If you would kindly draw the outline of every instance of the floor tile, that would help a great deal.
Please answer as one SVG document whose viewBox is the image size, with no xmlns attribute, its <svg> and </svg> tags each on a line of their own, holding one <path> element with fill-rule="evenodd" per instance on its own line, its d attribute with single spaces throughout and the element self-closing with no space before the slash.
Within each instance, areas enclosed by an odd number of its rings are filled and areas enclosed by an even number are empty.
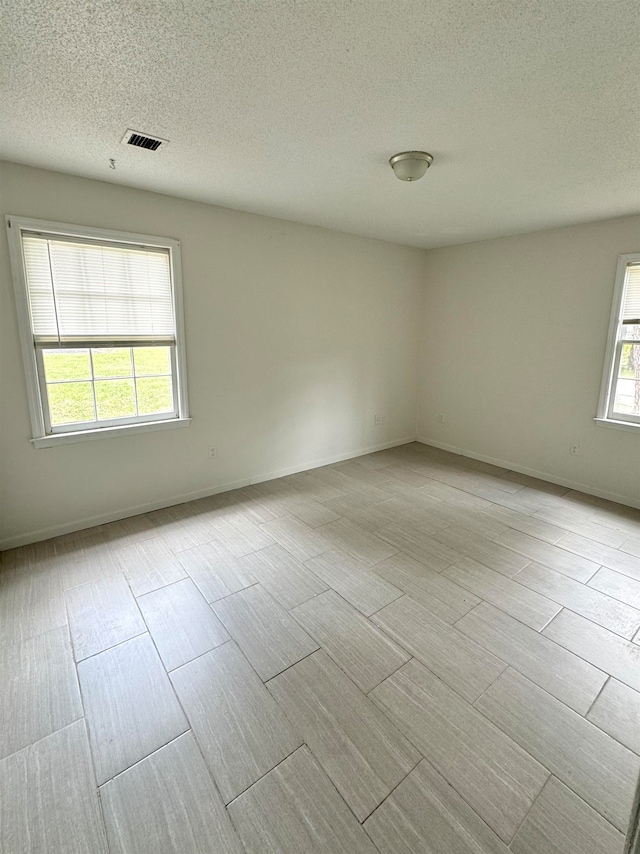
<svg viewBox="0 0 640 854">
<path fill-rule="evenodd" d="M 259 524 L 289 515 L 289 505 L 294 495 L 304 498 L 281 479 L 279 480 L 270 480 L 263 483 L 256 483 L 239 490 L 235 490 L 234 494 L 250 500 L 251 504 L 247 511 L 248 518 Z"/>
<path fill-rule="evenodd" d="M 440 573 L 428 568 L 406 555 L 399 553 L 374 567 L 375 573 L 397 587 L 432 613 L 449 623 L 454 623 L 479 603 L 479 598 L 445 576 L 449 570 Z"/>
<path fill-rule="evenodd" d="M 519 583 L 546 596 L 566 608 L 624 637 L 632 638 L 640 627 L 640 611 L 569 577 L 541 565 L 533 563 L 518 574 L 515 580 Z"/>
<path fill-rule="evenodd" d="M 203 545 L 180 552 L 178 556 L 180 562 L 184 569 L 196 584 L 207 601 L 211 602 L 251 585 L 253 581 L 243 569 L 240 558 L 236 557 L 224 544 L 216 542 L 210 542 Z"/>
<path fill-rule="evenodd" d="M 305 561 L 326 551 L 332 546 L 325 540 L 317 530 L 311 528 L 300 521 L 291 517 L 284 517 L 260 525 L 261 529 L 271 538 L 276 541 L 295 558 L 300 561 Z"/>
<path fill-rule="evenodd" d="M 167 743 L 188 729 L 188 725 L 149 635 L 142 635 L 78 663 L 78 672 L 88 724 L 90 741 L 98 783 L 101 784 Z"/>
<path fill-rule="evenodd" d="M 166 669 L 172 670 L 224 643 L 231 638 L 191 579 L 185 579 L 139 597 L 138 602 L 152 638 Z"/>
<path fill-rule="evenodd" d="M 521 493 L 526 493 L 526 489 L 518 485 L 511 484 L 502 478 L 487 478 L 480 473 L 465 471 L 452 466 L 442 472 L 434 473 L 433 477 L 488 502 L 492 502 L 516 509 L 530 509 L 532 501 L 522 502 Z M 541 506 L 539 500 L 534 506 Z"/>
<path fill-rule="evenodd" d="M 426 477 L 425 482 L 426 485 L 417 489 L 402 481 L 397 479 L 390 479 L 377 488 L 385 492 L 388 500 L 392 498 L 400 498 L 411 502 L 429 509 L 442 505 L 441 499 L 429 494 L 428 486 L 435 482 Z M 469 498 L 475 500 L 473 496 Z"/>
<path fill-rule="evenodd" d="M 505 734 L 418 662 L 411 661 L 373 690 L 369 695 L 464 799 L 504 842 L 509 842 L 526 815 L 549 775 L 548 771 Z"/>
<path fill-rule="evenodd" d="M 44 561 L 41 565 L 32 566 L 26 563 L 21 563 L 11 566 L 4 563 L 0 570 L 0 647 L 9 646 L 15 644 L 65 625 L 67 621 L 62 584 L 54 568 L 55 562 Z"/>
<path fill-rule="evenodd" d="M 366 464 L 371 458 L 367 456 L 362 458 L 358 459 L 344 461 L 333 465 L 332 468 L 340 473 L 349 477 L 370 485 L 383 485 L 389 480 L 389 476 L 385 474 L 379 469 Z"/>
<path fill-rule="evenodd" d="M 205 765 L 192 733 L 186 733 L 102 786 L 100 792 L 107 830 L 111 854 L 203 854 L 210 851 L 219 854 L 242 854 L 243 850 L 220 796 Z"/>
<path fill-rule="evenodd" d="M 293 485 L 288 482 L 288 478 L 283 478 L 250 485 L 239 492 L 250 497 L 254 506 L 252 510 L 264 517 L 259 522 L 266 522 L 276 519 L 289 516 L 292 505 L 298 500 L 306 500 L 313 501 L 314 499 L 299 492 Z"/>
<path fill-rule="evenodd" d="M 377 506 L 386 516 L 385 526 L 393 523 L 408 524 L 413 526 L 424 532 L 435 532 L 453 524 L 458 512 L 457 508 L 437 502 L 428 500 L 420 495 L 416 499 L 414 490 L 411 497 L 397 496 Z M 465 511 L 460 511 L 462 516 Z"/>
<path fill-rule="evenodd" d="M 529 558 L 515 552 L 494 541 L 479 536 L 459 527 L 450 527 L 433 535 L 437 540 L 456 550 L 460 555 L 469 557 L 486 566 L 511 578 L 520 570 L 530 562 Z M 455 562 L 459 562 L 459 557 Z"/>
<path fill-rule="evenodd" d="M 262 680 L 266 681 L 319 648 L 317 644 L 289 614 L 258 584 L 213 603 L 215 612 Z"/>
<path fill-rule="evenodd" d="M 602 566 L 588 582 L 588 586 L 600 591 L 639 610 L 640 608 L 640 581 L 627 576 Z"/>
<path fill-rule="evenodd" d="M 364 615 L 368 616 L 401 596 L 402 591 L 373 573 L 367 564 L 340 550 L 333 550 L 307 562 L 306 566 L 323 582 L 332 588 Z"/>
<path fill-rule="evenodd" d="M 317 469 L 310 471 L 297 473 L 282 479 L 286 483 L 292 485 L 304 496 L 312 498 L 321 503 L 344 496 L 348 487 L 349 478 L 335 471 L 328 474 L 324 470 Z M 333 483 L 335 479 L 344 489 L 337 488 Z"/>
<path fill-rule="evenodd" d="M 152 518 L 152 514 L 140 514 L 102 525 L 99 528 L 106 541 L 117 547 L 121 547 L 133 543 L 141 542 L 157 535 L 154 522 Z"/>
<path fill-rule="evenodd" d="M 364 827 L 382 854 L 508 854 L 509 849 L 489 828 L 438 772 L 424 759 L 375 811 L 364 823 Z"/>
<path fill-rule="evenodd" d="M 149 513 L 148 517 L 153 521 L 155 528 L 155 535 L 161 538 L 166 545 L 172 552 L 177 554 L 181 551 L 195 547 L 212 539 L 213 533 L 207 529 L 205 525 L 197 519 L 193 518 L 190 514 L 188 505 L 179 505 Z"/>
<path fill-rule="evenodd" d="M 452 526 L 482 537 L 489 539 L 507 530 L 507 526 L 494 518 L 484 509 L 467 508 L 454 506 L 449 501 L 437 507 L 429 507 L 429 514 L 441 523 L 437 530 L 441 530 Z"/>
<path fill-rule="evenodd" d="M 554 642 L 487 603 L 483 603 L 456 624 L 459 630 L 503 660 L 558 699 L 579 713 L 585 715 L 606 681 L 606 673 Z"/>
<path fill-rule="evenodd" d="M 551 777 L 510 845 L 513 854 L 622 854 L 624 836 L 581 799 L 554 777 Z"/>
<path fill-rule="evenodd" d="M 339 515 L 325 505 L 312 499 L 301 496 L 291 501 L 288 509 L 288 513 L 311 528 L 316 528 L 339 519 Z"/>
<path fill-rule="evenodd" d="M 576 515 L 574 511 L 558 507 L 549 507 L 536 512 L 532 518 L 537 518 L 557 526 L 569 532 L 575 533 L 618 549 L 625 539 L 625 534 L 612 528 L 597 524 L 593 520 L 585 519 L 584 514 Z"/>
<path fill-rule="evenodd" d="M 480 711 L 597 811 L 620 830 L 626 831 L 640 765 L 640 759 L 601 730 L 514 670 L 508 669 L 485 693 L 475 704 Z"/>
<path fill-rule="evenodd" d="M 550 496 L 547 492 L 528 487 L 524 487 L 515 493 L 502 493 L 497 490 L 482 493 L 495 504 L 527 514 L 533 515 L 536 511 L 549 506 L 554 496 Z"/>
<path fill-rule="evenodd" d="M 174 510 L 184 509 L 181 513 L 176 515 L 180 522 L 181 535 L 180 540 L 177 535 L 177 531 L 173 531 L 172 536 L 167 536 L 167 532 L 164 526 L 160 528 L 160 534 L 174 552 L 178 553 L 186 548 L 189 548 L 209 542 L 214 538 L 214 533 L 210 524 L 211 517 L 208 512 L 197 510 L 191 502 L 180 506 Z M 180 542 L 183 536 L 185 542 Z"/>
<path fill-rule="evenodd" d="M 640 557 L 640 537 L 631 537 L 624 540 L 623 543 L 617 547 L 622 551 L 637 557 Z"/>
<path fill-rule="evenodd" d="M 607 501 L 608 507 L 595 505 L 589 518 L 590 521 L 626 534 L 625 541 L 636 540 L 640 534 L 640 517 L 637 509 Z M 566 495 L 580 496 L 581 500 L 594 498 L 592 496 L 585 496 L 580 493 L 574 492 Z"/>
<path fill-rule="evenodd" d="M 420 760 L 420 755 L 380 711 L 321 650 L 268 682 L 269 689 L 301 733 L 305 742 L 359 820 L 363 821 Z"/>
<path fill-rule="evenodd" d="M 65 539 L 65 535 L 49 540 L 32 543 L 6 550 L 0 553 L 0 560 L 3 571 L 23 567 L 27 567 L 37 570 L 45 562 L 55 560 L 56 552 L 56 544 L 60 545 Z M 91 536 L 96 531 L 92 527 L 66 536 L 73 539 L 81 538 L 85 535 Z"/>
<path fill-rule="evenodd" d="M 274 540 L 263 526 L 242 518 L 221 517 L 213 520 L 209 525 L 216 539 L 226 545 L 231 552 L 238 558 L 273 544 Z"/>
<path fill-rule="evenodd" d="M 377 854 L 374 846 L 352 813 L 307 748 L 303 747 L 271 771 L 231 804 L 229 811 L 248 854 L 341 854 Z"/>
<path fill-rule="evenodd" d="M 563 610 L 544 630 L 543 634 L 562 646 L 634 689 L 640 691 L 640 646 L 624 639 L 608 630 L 596 625 L 592 622 L 567 610 Z"/>
<path fill-rule="evenodd" d="M 301 741 L 259 678 L 234 643 L 230 642 L 173 671 L 171 679 L 189 720 L 206 761 L 226 804 L 250 786 L 297 748 Z"/>
<path fill-rule="evenodd" d="M 640 692 L 636 691 L 611 677 L 607 683 L 592 707 L 587 716 L 590 721 L 640 756 Z"/>
<path fill-rule="evenodd" d="M 510 470 L 508 470 L 500 476 L 512 483 L 530 487 L 534 489 L 541 490 L 551 495 L 561 496 L 569 492 L 568 488 L 563 486 L 539 479 L 533 476 Z"/>
<path fill-rule="evenodd" d="M 125 575 L 135 596 L 139 596 L 186 577 L 186 572 L 177 557 L 161 537 L 156 537 L 117 551 L 118 567 Z"/>
<path fill-rule="evenodd" d="M 67 628 L 63 626 L 17 644 L 0 649 L 0 722 L 0 758 L 19 750 L 80 718 L 83 714 L 80 695 Z"/>
<path fill-rule="evenodd" d="M 376 532 L 390 523 L 387 507 L 389 500 L 379 504 L 372 504 L 358 494 L 351 494 L 332 500 L 325 504 L 338 514 L 366 531 Z"/>
<path fill-rule="evenodd" d="M 408 485 L 417 489 L 425 485 L 428 480 L 424 476 L 413 471 L 411 469 L 405 468 L 399 465 L 392 464 L 379 470 L 384 475 L 390 478 L 399 480 Z"/>
<path fill-rule="evenodd" d="M 243 558 L 239 564 L 244 575 L 253 583 L 259 583 L 287 610 L 296 606 L 318 594 L 327 590 L 328 586 L 280 545 L 274 545 L 256 552 Z"/>
<path fill-rule="evenodd" d="M 345 519 L 341 519 L 323 526 L 318 530 L 329 544 L 325 550 L 340 549 L 369 565 L 375 564 L 389 557 L 398 550 L 383 541 L 374 534 Z"/>
<path fill-rule="evenodd" d="M 25 854 L 69 854 L 75 847 L 106 854 L 104 826 L 94 846 L 84 838 L 97 784 L 85 755 L 95 749 L 112 850 L 124 854 L 219 851 L 292 854 L 374 854 L 507 854 L 560 854 L 620 853 L 621 834 L 599 813 L 619 809 L 640 752 L 640 512 L 425 445 L 409 444 L 10 550 L 0 557 L 0 768 L 19 768 L 0 828 L 3 847 L 20 850 L 26 820 L 34 830 L 23 846 Z M 26 772 L 30 741 L 38 746 L 81 726 L 86 772 L 70 770 L 78 751 L 64 748 L 61 779 L 40 759 Z M 74 631 L 87 716 L 85 722 L 70 632 Z M 39 842 L 43 817 L 52 827 L 53 841 Z M 68 829 L 67 803 L 80 814 L 79 826 Z M 291 719 L 268 689 L 280 685 Z M 479 709 L 484 702 L 497 704 L 493 723 Z M 501 687 L 513 670 L 516 690 Z M 243 834 L 232 830 L 225 802 Z M 32 794 L 39 786 L 47 799 L 38 804 Z"/>
<path fill-rule="evenodd" d="M 450 468 L 448 478 L 451 482 L 455 482 L 472 494 L 483 496 L 492 501 L 495 496 L 510 495 L 518 495 L 524 491 L 524 485 L 504 476 L 504 469 L 493 472 L 475 468 L 474 461 L 469 463 L 465 462 L 463 471 L 459 467 L 454 465 Z"/>
<path fill-rule="evenodd" d="M 349 477 L 349 488 L 342 489 L 340 494 L 347 495 L 355 500 L 362 501 L 369 505 L 379 504 L 394 497 L 401 496 L 405 497 L 409 494 L 414 495 L 417 491 L 398 481 L 389 479 L 377 484 L 367 484 Z"/>
<path fill-rule="evenodd" d="M 336 593 L 330 590 L 300 605 L 291 612 L 323 649 L 347 674 L 361 690 L 367 693 L 409 659 L 409 655 Z"/>
<path fill-rule="evenodd" d="M 535 515 L 530 515 L 504 507 L 495 505 L 482 513 L 503 524 L 507 527 L 521 532 L 551 544 L 556 544 L 568 531 L 558 524 L 551 523 Z"/>
<path fill-rule="evenodd" d="M 469 702 L 473 702 L 498 676 L 507 667 L 505 663 L 454 627 L 439 619 L 409 597 L 405 596 L 374 614 L 371 620 L 424 664 L 444 682 L 456 691 Z"/>
<path fill-rule="evenodd" d="M 508 532 L 497 537 L 495 541 L 529 558 L 570 577 L 585 582 L 598 570 L 599 564 L 567 551 L 561 547 L 564 540 L 560 540 L 558 546 L 547 544 L 536 538 L 514 530 L 509 530 Z"/>
<path fill-rule="evenodd" d="M 584 558 L 631 577 L 640 580 L 640 557 L 632 555 L 570 532 L 558 543 L 561 547 Z"/>
<path fill-rule="evenodd" d="M 258 524 L 269 521 L 287 514 L 285 509 L 277 506 L 277 502 L 272 502 L 268 496 L 261 495 L 258 489 L 262 484 L 258 484 L 233 491 L 233 494 L 240 505 L 243 513 L 250 520 Z"/>
<path fill-rule="evenodd" d="M 458 584 L 534 629 L 539 631 L 561 610 L 561 606 L 542 595 L 521 585 L 519 579 L 522 572 L 517 574 L 513 580 L 469 558 L 465 558 L 453 566 L 445 570 L 443 574 Z"/>
<path fill-rule="evenodd" d="M 7 854 L 108 854 L 107 844 L 94 777 L 84 721 L 79 720 L 0 761 L 0 788 L 3 794 L 0 800 L 0 849 Z"/>
<path fill-rule="evenodd" d="M 356 478 L 343 474 L 333 465 L 329 465 L 314 469 L 305 473 L 285 480 L 295 483 L 296 488 L 306 490 L 311 483 L 313 488 L 322 487 L 332 487 L 341 495 L 363 494 L 367 496 L 371 503 L 378 503 L 392 496 L 386 491 L 387 481 L 376 484 L 366 483 Z M 317 497 L 316 500 L 323 501 L 328 500 L 327 497 Z M 338 497 L 335 493 L 332 497 Z"/>
<path fill-rule="evenodd" d="M 466 508 L 474 510 L 481 510 L 491 508 L 492 504 L 488 501 L 440 481 L 434 480 L 430 480 L 427 484 L 420 489 L 418 493 L 437 499 L 454 506 Z"/>
<path fill-rule="evenodd" d="M 460 552 L 455 551 L 434 539 L 433 535 L 422 532 L 412 526 L 396 524 L 392 524 L 378 531 L 379 537 L 394 546 L 396 550 L 404 552 L 433 570 L 440 571 L 455 563 L 461 556 Z"/>
<path fill-rule="evenodd" d="M 76 586 L 94 581 L 121 570 L 117 556 L 118 548 L 107 548 L 107 541 L 99 528 L 93 528 L 90 533 L 77 540 L 66 540 L 56 546 L 56 556 L 54 561 L 55 573 L 60 579 L 64 589 L 70 589 Z"/>
<path fill-rule="evenodd" d="M 70 629 L 75 658 L 78 661 L 107 649 L 146 631 L 146 627 L 130 588 L 121 572 L 66 591 L 66 597 Z"/>
</svg>

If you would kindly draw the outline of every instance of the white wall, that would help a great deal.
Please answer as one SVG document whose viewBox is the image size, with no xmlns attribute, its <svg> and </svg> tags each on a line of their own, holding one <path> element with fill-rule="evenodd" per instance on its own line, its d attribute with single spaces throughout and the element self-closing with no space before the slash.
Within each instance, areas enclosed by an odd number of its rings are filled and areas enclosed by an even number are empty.
<svg viewBox="0 0 640 854">
<path fill-rule="evenodd" d="M 421 440 L 485 459 L 640 507 L 640 435 L 596 426 L 595 420 L 611 306 L 617 255 L 640 250 L 640 217 L 626 217 L 596 223 L 428 251 L 424 294 L 420 380 L 418 400 L 418 435 Z M 572 440 L 581 444 L 577 457 L 568 452 Z"/>
<path fill-rule="evenodd" d="M 10 164 L 0 164 L 0 206 L 3 213 L 172 237 L 181 240 L 191 414 L 194 420 L 188 429 L 155 432 L 35 450 L 29 442 L 31 436 L 5 233 L 0 236 L 1 489 L 0 547 L 6 547 L 197 494 L 282 472 L 300 469 L 415 437 L 415 415 L 418 319 L 425 253 L 417 250 L 66 175 Z M 209 462 L 206 448 L 217 445 L 217 460 Z M 374 426 L 375 413 L 386 415 L 385 426 Z"/>
<path fill-rule="evenodd" d="M 173 237 L 182 242 L 188 363 L 192 425 L 189 429 L 133 435 L 37 450 L 32 446 L 5 233 L 0 235 L 0 548 L 254 480 L 414 438 L 416 399 L 420 439 L 640 506 L 640 436 L 594 425 L 617 255 L 640 250 L 640 216 L 425 252 L 14 164 L 0 164 L 0 212 Z M 578 457 L 568 454 L 572 440 L 582 445 Z M 209 462 L 206 448 L 217 445 L 217 461 Z M 386 415 L 386 425 L 374 427 L 375 413 Z"/>
</svg>

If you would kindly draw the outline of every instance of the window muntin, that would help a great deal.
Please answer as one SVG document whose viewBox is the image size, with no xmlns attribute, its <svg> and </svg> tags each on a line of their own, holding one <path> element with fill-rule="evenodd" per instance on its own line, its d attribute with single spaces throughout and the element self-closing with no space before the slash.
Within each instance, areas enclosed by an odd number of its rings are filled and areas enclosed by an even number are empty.
<svg viewBox="0 0 640 854">
<path fill-rule="evenodd" d="M 172 367 L 175 359 L 173 348 L 157 346 L 133 348 L 48 349 L 42 348 L 39 352 L 42 368 L 44 392 L 46 396 L 48 425 L 52 433 L 68 430 L 70 425 L 75 425 L 75 429 L 88 429 L 98 426 L 133 423 L 139 420 L 165 419 L 178 416 L 176 403 L 175 374 Z"/>
<path fill-rule="evenodd" d="M 104 428 L 140 425 L 163 426 L 173 420 L 188 423 L 178 242 L 170 240 L 8 217 L 9 238 L 35 442 L 63 437 L 94 431 L 97 436 Z"/>
<path fill-rule="evenodd" d="M 640 253 L 619 257 L 607 352 L 598 417 L 600 420 L 640 425 Z"/>
</svg>

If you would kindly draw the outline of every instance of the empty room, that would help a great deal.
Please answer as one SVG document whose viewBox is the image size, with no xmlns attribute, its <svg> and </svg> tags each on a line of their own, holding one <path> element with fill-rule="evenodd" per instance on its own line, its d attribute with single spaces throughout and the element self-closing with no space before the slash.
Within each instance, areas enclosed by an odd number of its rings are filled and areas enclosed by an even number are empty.
<svg viewBox="0 0 640 854">
<path fill-rule="evenodd" d="M 640 7 L 632 0 L 4 0 L 0 17 L 0 854 L 640 854 Z"/>
</svg>

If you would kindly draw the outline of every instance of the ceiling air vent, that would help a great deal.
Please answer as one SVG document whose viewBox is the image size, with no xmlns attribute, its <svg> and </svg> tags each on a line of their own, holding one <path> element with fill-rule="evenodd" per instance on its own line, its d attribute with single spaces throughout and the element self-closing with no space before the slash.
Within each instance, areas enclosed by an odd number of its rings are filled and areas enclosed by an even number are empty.
<svg viewBox="0 0 640 854">
<path fill-rule="evenodd" d="M 131 129 L 127 129 L 122 139 L 122 143 L 134 146 L 152 151 L 156 151 L 162 147 L 164 147 L 168 144 L 168 140 L 155 137 Z"/>
</svg>

